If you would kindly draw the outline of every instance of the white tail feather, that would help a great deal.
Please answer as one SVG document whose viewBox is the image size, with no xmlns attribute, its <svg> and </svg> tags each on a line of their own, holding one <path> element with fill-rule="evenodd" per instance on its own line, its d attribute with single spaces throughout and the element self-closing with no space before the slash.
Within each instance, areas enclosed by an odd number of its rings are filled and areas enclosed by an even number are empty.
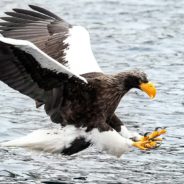
<svg viewBox="0 0 184 184">
<path fill-rule="evenodd" d="M 41 151 L 44 151 L 54 153 L 61 153 L 61 152 L 64 148 L 68 148 L 70 145 L 77 137 L 84 136 L 85 133 L 86 132 L 81 129 L 77 129 L 73 126 L 66 126 L 65 128 L 55 129 L 41 130 L 37 130 L 23 137 L 19 138 L 18 139 L 2 143 L 1 142 L 1 146 L 12 147 L 23 147 Z"/>
</svg>

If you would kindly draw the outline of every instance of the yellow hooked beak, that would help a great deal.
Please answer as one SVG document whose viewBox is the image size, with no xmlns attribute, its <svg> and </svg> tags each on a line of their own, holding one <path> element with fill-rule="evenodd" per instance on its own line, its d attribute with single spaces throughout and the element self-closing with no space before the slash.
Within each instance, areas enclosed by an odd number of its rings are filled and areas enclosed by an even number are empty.
<svg viewBox="0 0 184 184">
<path fill-rule="evenodd" d="M 156 89 L 153 83 L 149 82 L 147 83 L 141 83 L 140 85 L 140 89 L 149 95 L 149 96 L 152 100 L 156 95 Z"/>
</svg>

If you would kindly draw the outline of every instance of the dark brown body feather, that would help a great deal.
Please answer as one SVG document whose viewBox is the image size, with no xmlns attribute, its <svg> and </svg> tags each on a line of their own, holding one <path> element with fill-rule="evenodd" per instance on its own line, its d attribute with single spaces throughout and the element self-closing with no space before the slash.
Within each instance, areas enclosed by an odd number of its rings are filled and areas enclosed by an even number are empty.
<svg viewBox="0 0 184 184">
<path fill-rule="evenodd" d="M 111 123 L 111 120 L 118 105 L 120 101 L 123 96 L 129 89 L 123 89 L 124 83 L 124 78 L 129 77 L 128 72 L 122 79 L 120 84 L 120 75 L 114 75 L 116 76 L 101 74 L 103 73 L 89 73 L 83 75 L 88 81 L 88 87 L 82 89 L 81 86 L 75 86 L 75 89 L 71 83 L 69 83 L 64 86 L 60 88 L 54 89 L 50 91 L 47 99 L 45 105 L 45 109 L 47 113 L 51 118 L 53 122 L 60 123 L 64 126 L 71 123 L 78 127 L 88 127 L 86 131 L 90 131 L 93 128 L 99 128 L 100 131 L 104 131 L 110 129 L 110 126 L 105 126 Z M 117 125 L 117 130 L 119 127 Z"/>
</svg>

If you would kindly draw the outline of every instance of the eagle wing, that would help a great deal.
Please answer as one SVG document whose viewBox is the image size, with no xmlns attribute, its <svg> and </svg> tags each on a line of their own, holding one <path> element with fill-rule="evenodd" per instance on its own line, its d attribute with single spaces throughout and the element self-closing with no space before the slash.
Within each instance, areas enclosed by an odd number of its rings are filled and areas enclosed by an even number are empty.
<svg viewBox="0 0 184 184">
<path fill-rule="evenodd" d="M 41 102 L 45 102 L 46 93 L 50 90 L 60 87 L 66 83 L 74 83 L 75 87 L 78 85 L 82 85 L 87 82 L 86 79 L 72 72 L 67 68 L 46 54 L 37 47 L 32 43 L 28 41 L 22 40 L 17 40 L 9 38 L 0 37 L 0 80 L 4 82 L 11 87 L 21 93 Z"/>
<path fill-rule="evenodd" d="M 5 37 L 7 37 L 16 39 L 27 40 L 33 43 L 48 55 L 67 67 L 72 71 L 79 75 L 81 74 L 93 72 L 102 72 L 102 71 L 97 63 L 95 58 L 91 49 L 90 39 L 88 31 L 84 28 L 80 26 L 73 26 L 51 12 L 38 6 L 30 5 L 31 10 L 15 9 L 11 12 L 6 12 L 6 14 L 10 16 L 1 18 L 5 22 L 1 22 L 0 25 L 1 34 Z"/>
</svg>

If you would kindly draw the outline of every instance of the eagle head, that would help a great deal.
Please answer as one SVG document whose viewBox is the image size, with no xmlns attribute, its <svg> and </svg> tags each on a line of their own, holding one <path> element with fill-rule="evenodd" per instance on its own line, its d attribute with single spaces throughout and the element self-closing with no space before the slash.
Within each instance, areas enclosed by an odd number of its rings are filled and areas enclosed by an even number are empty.
<svg viewBox="0 0 184 184">
<path fill-rule="evenodd" d="M 148 94 L 149 97 L 153 99 L 156 95 L 156 89 L 153 83 L 148 80 L 147 76 L 144 72 L 137 70 L 131 70 L 133 71 L 124 72 L 120 73 L 121 79 L 123 79 L 123 88 L 127 90 L 129 90 L 133 88 L 136 88 L 141 90 Z"/>
</svg>

